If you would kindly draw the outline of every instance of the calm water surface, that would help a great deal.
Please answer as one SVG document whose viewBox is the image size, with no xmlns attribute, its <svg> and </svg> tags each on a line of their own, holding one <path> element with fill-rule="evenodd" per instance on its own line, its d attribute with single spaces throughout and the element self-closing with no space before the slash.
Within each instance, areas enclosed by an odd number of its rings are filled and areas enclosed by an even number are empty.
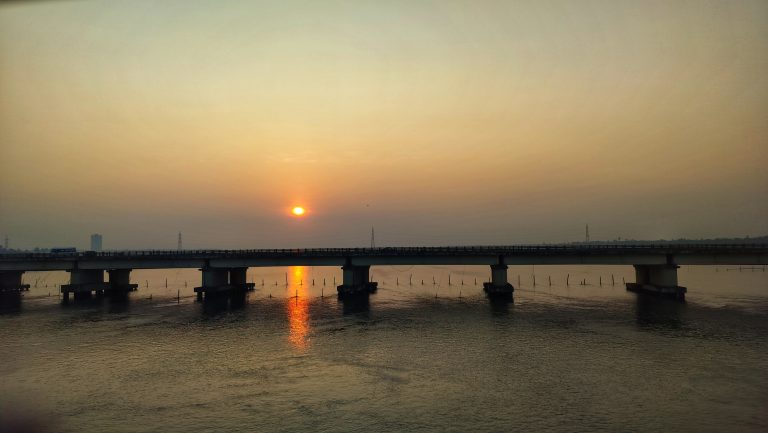
<svg viewBox="0 0 768 433">
<path fill-rule="evenodd" d="M 258 285 L 244 305 L 205 305 L 195 302 L 192 290 L 201 278 L 197 270 L 134 271 L 131 279 L 141 285 L 127 302 L 93 301 L 62 306 L 57 296 L 58 284 L 68 281 L 66 272 L 26 273 L 23 279 L 34 286 L 19 305 L 5 305 L 0 316 L 0 412 L 39 419 L 54 431 L 175 432 L 204 431 L 630 431 L 643 432 L 768 431 L 768 271 L 724 267 L 681 267 L 680 282 L 689 288 L 687 304 L 626 293 L 621 282 L 634 280 L 632 267 L 510 267 L 509 280 L 517 287 L 514 304 L 491 304 L 482 296 L 481 282 L 488 278 L 487 267 L 379 267 L 371 269 L 381 288 L 366 304 L 346 305 L 336 300 L 333 279 L 341 280 L 340 269 L 311 267 L 249 269 L 249 279 Z"/>
</svg>

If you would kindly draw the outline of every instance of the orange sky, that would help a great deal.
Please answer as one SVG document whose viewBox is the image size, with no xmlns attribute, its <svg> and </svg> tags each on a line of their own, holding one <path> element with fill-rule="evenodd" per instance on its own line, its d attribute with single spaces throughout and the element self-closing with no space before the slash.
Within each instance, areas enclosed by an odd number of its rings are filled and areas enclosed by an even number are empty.
<svg viewBox="0 0 768 433">
<path fill-rule="evenodd" d="M 15 3 L 0 6 L 0 234 L 10 236 L 14 247 L 86 245 L 90 232 L 104 233 L 106 248 L 175 248 L 176 232 L 184 231 L 186 247 L 266 247 L 367 245 L 372 224 L 380 245 L 543 242 L 580 240 L 587 222 L 595 239 L 735 236 L 768 234 L 768 2 L 603 1 L 440 2 L 167 2 L 72 1 Z M 287 215 L 292 205 L 305 205 L 308 215 L 300 219 Z"/>
</svg>

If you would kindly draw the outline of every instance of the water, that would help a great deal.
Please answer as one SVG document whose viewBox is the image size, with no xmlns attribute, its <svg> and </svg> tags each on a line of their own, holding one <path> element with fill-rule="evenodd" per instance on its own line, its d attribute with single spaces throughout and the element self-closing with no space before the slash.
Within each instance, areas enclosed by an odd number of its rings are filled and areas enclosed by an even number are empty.
<svg viewBox="0 0 768 433">
<path fill-rule="evenodd" d="M 517 287 L 514 304 L 490 304 L 482 294 L 481 283 L 488 278 L 488 267 L 376 267 L 371 269 L 380 288 L 367 305 L 345 305 L 336 300 L 333 279 L 342 280 L 336 268 L 287 268 L 249 269 L 248 278 L 258 285 L 243 307 L 195 303 L 192 290 L 201 278 L 197 270 L 133 271 L 131 280 L 141 285 L 127 303 L 96 301 L 61 306 L 54 285 L 66 282 L 66 272 L 25 273 L 24 282 L 34 285 L 20 305 L 5 306 L 0 318 L 0 413 L 45 425 L 51 431 L 179 432 L 200 431 L 610 431 L 664 432 L 673 431 L 767 431 L 768 423 L 768 272 L 730 267 L 681 267 L 680 282 L 689 288 L 687 304 L 628 294 L 620 282 L 634 280 L 632 267 L 571 266 L 509 267 L 509 280 Z"/>
</svg>

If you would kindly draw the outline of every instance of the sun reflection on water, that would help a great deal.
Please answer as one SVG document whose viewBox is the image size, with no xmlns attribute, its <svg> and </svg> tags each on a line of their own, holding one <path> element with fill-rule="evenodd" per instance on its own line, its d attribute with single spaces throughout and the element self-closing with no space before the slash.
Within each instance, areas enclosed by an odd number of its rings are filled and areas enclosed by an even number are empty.
<svg viewBox="0 0 768 433">
<path fill-rule="evenodd" d="M 309 328 L 309 301 L 305 287 L 306 267 L 290 267 L 289 274 L 288 295 L 287 306 L 289 322 L 289 340 L 292 345 L 299 349 L 306 349 L 309 345 L 309 340 L 308 336 Z"/>
</svg>

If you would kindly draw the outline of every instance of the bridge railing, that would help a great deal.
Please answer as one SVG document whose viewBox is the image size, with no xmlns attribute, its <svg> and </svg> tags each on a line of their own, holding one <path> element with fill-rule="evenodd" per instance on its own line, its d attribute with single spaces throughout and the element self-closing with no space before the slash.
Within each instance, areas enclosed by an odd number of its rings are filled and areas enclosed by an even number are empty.
<svg viewBox="0 0 768 433">
<path fill-rule="evenodd" d="M 134 250 L 95 252 L 91 251 L 59 253 L 24 253 L 0 254 L 0 260 L 39 259 L 61 259 L 66 260 L 96 258 L 114 259 L 119 258 L 139 259 L 144 258 L 177 257 L 194 258 L 222 258 L 258 256 L 267 257 L 327 257 L 350 256 L 390 256 L 413 255 L 492 255 L 536 253 L 569 253 L 626 252 L 657 251 L 661 253 L 700 252 L 728 252 L 739 251 L 768 253 L 768 244 L 628 244 L 529 245 L 483 246 L 395 247 L 359 248 L 322 248 L 288 249 L 194 250 Z"/>
</svg>

